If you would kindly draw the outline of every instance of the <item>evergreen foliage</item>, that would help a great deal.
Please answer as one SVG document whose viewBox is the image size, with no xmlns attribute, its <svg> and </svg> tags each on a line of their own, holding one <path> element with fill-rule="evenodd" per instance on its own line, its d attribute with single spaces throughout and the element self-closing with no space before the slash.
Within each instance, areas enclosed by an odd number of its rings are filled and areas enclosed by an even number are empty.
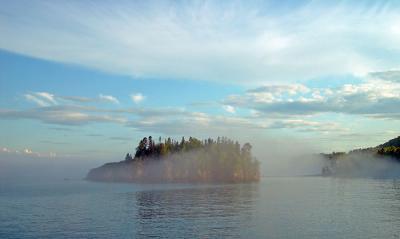
<svg viewBox="0 0 400 239">
<path fill-rule="evenodd" d="M 375 160 L 389 161 L 394 162 L 400 162 L 400 136 L 390 140 L 385 143 L 375 147 L 363 148 L 352 150 L 347 153 L 343 152 L 334 152 L 330 154 L 321 154 L 324 158 L 328 159 L 328 164 L 322 168 L 322 175 L 331 175 L 335 172 L 342 171 L 349 171 L 346 167 L 354 169 L 358 167 L 359 171 L 361 171 L 362 164 L 363 161 L 372 160 L 378 162 L 380 162 Z M 362 170 L 367 171 L 367 169 L 362 169 Z M 373 165 L 368 163 L 367 165 Z"/>
<path fill-rule="evenodd" d="M 249 143 L 245 143 L 242 147 L 239 143 L 224 137 L 218 137 L 216 141 L 210 138 L 203 140 L 191 137 L 187 140 L 184 137 L 179 141 L 169 138 L 163 140 L 159 138 L 157 144 L 150 135 L 140 140 L 135 150 L 134 158 L 130 153 L 126 154 L 125 160 L 118 163 L 107 164 L 91 171 L 88 175 L 88 179 L 103 181 L 135 181 L 178 182 L 247 182 L 258 181 L 260 177 L 259 170 L 259 163 L 252 155 L 251 151 L 252 147 Z"/>
</svg>

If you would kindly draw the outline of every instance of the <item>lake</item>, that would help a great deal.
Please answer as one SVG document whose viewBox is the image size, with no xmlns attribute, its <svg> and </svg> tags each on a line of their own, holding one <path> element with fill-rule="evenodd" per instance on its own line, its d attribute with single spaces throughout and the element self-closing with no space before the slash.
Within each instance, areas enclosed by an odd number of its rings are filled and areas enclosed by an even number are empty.
<svg viewBox="0 0 400 239">
<path fill-rule="evenodd" d="M 400 238 L 400 180 L 350 179 L 315 177 L 266 177 L 260 183 L 250 184 L 207 185 L 165 184 L 126 184 L 96 183 L 77 180 L 44 182 L 0 182 L 0 238 L 191 238 Z"/>
</svg>

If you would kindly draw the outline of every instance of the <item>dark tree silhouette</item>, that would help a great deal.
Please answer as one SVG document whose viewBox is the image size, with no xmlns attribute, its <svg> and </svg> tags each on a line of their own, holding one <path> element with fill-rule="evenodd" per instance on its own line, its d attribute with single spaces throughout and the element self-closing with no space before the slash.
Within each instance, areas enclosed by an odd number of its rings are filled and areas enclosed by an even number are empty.
<svg viewBox="0 0 400 239">
<path fill-rule="evenodd" d="M 216 141 L 210 138 L 203 140 L 191 137 L 186 141 L 183 136 L 179 142 L 170 138 L 165 139 L 164 143 L 160 137 L 156 144 L 152 136 L 148 136 L 139 141 L 133 159 L 130 153 L 126 155 L 125 160 L 118 163 L 107 164 L 91 171 L 88 176 L 89 179 L 105 181 L 146 181 L 169 182 L 249 182 L 258 181 L 260 177 L 259 168 L 259 162 L 252 156 L 251 151 L 252 147 L 249 143 L 245 143 L 242 148 L 239 143 L 224 137 L 218 137 Z"/>
</svg>

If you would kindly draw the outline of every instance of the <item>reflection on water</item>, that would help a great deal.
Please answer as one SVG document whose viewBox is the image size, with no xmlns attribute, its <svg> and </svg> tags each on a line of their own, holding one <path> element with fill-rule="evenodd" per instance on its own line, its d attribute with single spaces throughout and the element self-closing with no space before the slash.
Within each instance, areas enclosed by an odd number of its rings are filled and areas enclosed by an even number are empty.
<svg viewBox="0 0 400 239">
<path fill-rule="evenodd" d="M 257 184 L 240 184 L 236 185 L 214 186 L 173 190 L 142 191 L 135 193 L 137 208 L 137 237 L 153 237 L 158 238 L 165 237 L 167 231 L 170 238 L 197 238 L 238 237 L 240 233 L 238 225 L 245 225 L 252 214 L 254 209 L 254 200 L 258 188 Z"/>
<path fill-rule="evenodd" d="M 16 238 L 20 239 L 35 238 L 192 238 L 360 238 L 400 238 L 400 180 L 348 179 L 313 177 L 296 177 L 294 178 L 266 178 L 257 184 L 203 185 L 183 185 L 167 184 L 163 185 L 109 184 L 74 181 L 62 182 L 11 184 L 0 183 L 0 238 Z"/>
<path fill-rule="evenodd" d="M 388 184 L 381 183 L 380 186 L 381 193 L 379 195 L 379 200 L 382 204 L 382 209 L 385 213 L 387 217 L 384 219 L 390 221 L 400 229 L 400 181 L 398 180 L 392 180 L 391 184 L 387 183 Z M 399 229 L 399 234 L 396 234 L 400 237 L 400 231 Z"/>
</svg>

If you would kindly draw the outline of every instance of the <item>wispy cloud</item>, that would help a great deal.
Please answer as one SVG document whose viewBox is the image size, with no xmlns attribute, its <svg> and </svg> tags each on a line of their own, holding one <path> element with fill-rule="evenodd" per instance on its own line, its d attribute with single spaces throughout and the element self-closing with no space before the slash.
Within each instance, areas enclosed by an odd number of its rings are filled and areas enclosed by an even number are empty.
<svg viewBox="0 0 400 239">
<path fill-rule="evenodd" d="M 115 104 L 119 104 L 119 100 L 115 97 L 110 95 L 106 95 L 100 94 L 99 97 L 100 100 L 113 103 Z"/>
<path fill-rule="evenodd" d="M 131 94 L 131 98 L 133 102 L 137 104 L 141 102 L 145 99 L 145 96 L 140 93 L 133 93 L 135 94 Z"/>
<path fill-rule="evenodd" d="M 30 101 L 38 105 L 43 107 L 48 106 L 55 105 L 57 104 L 57 100 L 56 102 L 54 95 L 47 92 L 35 92 L 33 93 L 29 93 L 24 95 L 26 100 Z"/>
<path fill-rule="evenodd" d="M 185 116 L 177 117 L 173 116 L 151 119 L 153 118 L 142 118 L 138 120 L 134 120 L 127 123 L 127 127 L 132 127 L 139 131 L 161 133 L 168 135 L 182 135 L 193 134 L 197 135 L 202 134 L 214 135 L 230 133 L 233 129 L 237 132 L 241 132 L 245 130 L 254 129 L 260 129 L 264 127 L 257 122 L 248 120 L 248 119 L 236 117 L 212 116 L 204 113 L 194 112 Z"/>
<path fill-rule="evenodd" d="M 92 114 L 87 112 L 77 111 L 76 108 L 62 107 L 44 107 L 42 108 L 37 108 L 26 110 L 10 110 L 0 109 L 0 118 L 11 119 L 32 119 L 39 120 L 45 123 L 64 125 L 82 125 L 92 123 L 124 123 L 127 118 L 115 116 L 107 114 Z"/>
<path fill-rule="evenodd" d="M 400 82 L 400 71 L 398 71 L 392 70 L 392 71 L 374 72 L 369 74 L 373 77 L 377 77 L 375 78 L 382 79 L 388 81 L 396 82 Z"/>
<path fill-rule="evenodd" d="M 232 113 L 236 113 L 236 111 L 234 107 L 230 105 L 224 105 L 222 106 L 225 111 L 234 114 Z"/>
<path fill-rule="evenodd" d="M 50 158 L 56 158 L 57 156 L 57 154 L 53 152 L 41 152 L 33 151 L 33 150 L 29 148 L 17 149 L 13 149 L 5 147 L 1 147 L 0 154 L 17 155 L 22 155 L 31 157 Z"/>
<path fill-rule="evenodd" d="M 271 115 L 275 114 L 288 115 L 311 115 L 319 113 L 339 113 L 365 115 L 367 116 L 374 115 L 391 115 L 400 113 L 400 109 L 398 106 L 400 103 L 400 83 L 377 78 L 376 75 L 372 75 L 359 84 L 346 84 L 340 87 L 330 88 L 314 88 L 303 85 L 271 85 L 248 90 L 245 94 L 228 96 L 223 102 L 227 105 L 255 110 L 262 113 Z"/>
<path fill-rule="evenodd" d="M 144 118 L 134 121 L 128 121 L 127 126 L 132 127 L 140 131 L 149 132 L 160 132 L 169 135 L 202 134 L 201 133 L 210 135 L 227 134 L 234 132 L 251 134 L 255 131 L 266 130 L 293 129 L 301 133 L 319 132 L 320 133 L 333 133 L 346 132 L 349 130 L 338 123 L 336 123 L 327 121 L 321 122 L 304 119 L 268 119 L 264 117 L 257 118 L 237 117 L 218 116 L 201 113 L 193 113 L 183 117 L 172 117 L 174 116 L 159 118 L 151 120 Z"/>
<path fill-rule="evenodd" d="M 70 102 L 79 103 L 85 103 L 102 102 L 106 102 L 110 103 L 119 104 L 119 100 L 115 97 L 111 95 L 109 95 L 99 94 L 98 97 L 92 97 L 94 98 L 89 97 L 77 96 L 65 96 L 55 95 L 51 93 L 47 92 L 31 92 L 33 93 L 28 93 L 24 95 L 25 99 L 38 105 L 39 106 L 44 107 L 51 106 L 64 103 L 72 103 Z"/>
<path fill-rule="evenodd" d="M 51 93 L 42 94 L 32 93 L 32 95 L 48 103 L 41 107 L 28 109 L 0 109 L 0 119 L 33 119 L 49 124 L 77 126 L 98 123 L 109 123 L 133 128 L 140 131 L 170 134 L 186 134 L 199 132 L 218 133 L 216 132 L 242 131 L 255 129 L 260 130 L 291 129 L 300 132 L 309 132 L 336 133 L 349 130 L 346 126 L 326 120 L 319 120 L 312 116 L 319 114 L 332 113 L 356 114 L 379 119 L 384 118 L 399 119 L 400 111 L 398 107 L 400 103 L 400 83 L 386 80 L 379 78 L 375 75 L 371 75 L 359 84 L 346 84 L 342 86 L 333 88 L 317 88 L 299 84 L 275 85 L 267 85 L 247 90 L 244 94 L 232 95 L 222 101 L 222 108 L 227 112 L 233 114 L 229 116 L 192 111 L 177 107 L 153 108 L 146 107 L 114 108 L 105 108 L 100 105 L 88 105 L 84 102 L 73 104 L 61 104 L 69 102 L 58 100 L 61 98 Z M 112 96 L 108 97 L 103 95 L 103 98 L 111 102 L 115 103 Z M 144 96 L 138 93 L 132 95 L 142 100 Z M 240 109 L 245 109 L 248 114 L 243 114 Z M 78 99 L 86 99 L 86 97 L 77 96 Z M 52 103 L 57 103 L 57 105 L 48 105 Z"/>
<path fill-rule="evenodd" d="M 283 128 L 325 132 L 339 131 L 339 127 L 332 123 L 314 122 L 307 120 L 267 119 L 261 114 L 256 114 L 249 117 L 238 116 L 230 117 L 219 115 L 212 115 L 200 112 L 193 112 L 178 108 L 139 108 L 105 109 L 96 107 L 63 105 L 59 105 L 21 110 L 16 110 L 0 109 L 0 119 L 31 119 L 50 124 L 76 126 L 97 123 L 110 123 L 134 128 L 139 131 L 160 133 L 177 135 L 203 132 L 211 134 L 224 133 L 228 133 L 233 129 L 238 132 L 247 130 L 258 129 L 270 130 Z M 103 135 L 97 134 L 88 134 L 87 136 L 97 137 Z M 235 109 L 226 108 L 233 113 Z M 54 128 L 58 130 L 64 130 L 64 128 Z M 114 141 L 121 138 L 113 138 Z"/>
<path fill-rule="evenodd" d="M 67 101 L 77 102 L 80 103 L 94 102 L 98 99 L 88 97 L 76 96 L 59 96 L 57 97 Z"/>
<path fill-rule="evenodd" d="M 58 99 L 69 102 L 82 103 L 95 103 L 104 102 L 116 104 L 120 104 L 119 100 L 115 97 L 111 95 L 109 95 L 99 94 L 98 97 L 92 97 L 94 98 L 89 97 L 75 96 L 56 96 Z"/>
<path fill-rule="evenodd" d="M 338 133 L 339 132 L 346 132 L 350 130 L 337 123 L 331 122 L 322 122 L 300 119 L 290 119 L 288 120 L 276 121 L 270 125 L 269 124 L 268 128 L 275 129 L 296 129 L 300 131 L 307 132 L 332 132 Z"/>
<path fill-rule="evenodd" d="M 56 2 L 32 1 L 26 2 L 12 1 L 2 6 L 0 21 L 0 48 L 45 59 L 78 64 L 112 72 L 147 78 L 207 80 L 243 83 L 289 81 L 313 78 L 321 75 L 350 74 L 362 75 L 372 71 L 381 71 L 399 68 L 400 39 L 398 5 L 395 1 L 349 1 L 337 3 L 322 1 L 305 1 L 300 3 L 268 1 L 259 2 L 245 1 L 164 2 L 138 1 L 111 3 L 107 1 L 101 1 L 94 4 L 87 2 Z"/>
</svg>

